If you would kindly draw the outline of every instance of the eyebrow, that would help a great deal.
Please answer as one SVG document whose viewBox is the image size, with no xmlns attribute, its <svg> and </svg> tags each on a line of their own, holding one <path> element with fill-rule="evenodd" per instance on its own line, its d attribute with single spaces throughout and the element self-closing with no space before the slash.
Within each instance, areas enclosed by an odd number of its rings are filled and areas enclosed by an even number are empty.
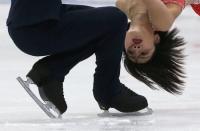
<svg viewBox="0 0 200 131">
<path fill-rule="evenodd" d="M 147 59 L 153 56 L 154 53 L 150 54 L 151 55 L 147 54 L 149 55 L 143 57 L 143 56 L 140 55 L 139 58 L 146 59 Z"/>
<path fill-rule="evenodd" d="M 131 61 L 137 62 L 137 60 L 135 60 L 135 58 L 129 53 L 127 53 L 128 57 Z"/>
<path fill-rule="evenodd" d="M 131 45 L 127 50 L 128 57 L 130 57 L 132 61 L 133 61 L 137 63 L 138 59 L 141 59 L 147 61 L 150 59 L 148 58 L 152 56 L 150 55 L 148 55 L 144 57 L 140 55 L 136 58 L 135 59 L 132 55 L 132 51 L 129 49 L 134 45 Z"/>
<path fill-rule="evenodd" d="M 145 61 L 146 62 L 148 62 L 151 58 L 153 55 L 149 55 L 144 57 L 139 57 L 139 59 L 141 59 Z"/>
<path fill-rule="evenodd" d="M 150 56 L 149 55 L 144 57 L 141 56 L 141 55 L 136 58 L 132 56 L 132 54 L 130 50 L 127 50 L 128 57 L 131 58 L 132 61 L 137 62 L 139 60 L 137 59 L 147 60 Z"/>
</svg>

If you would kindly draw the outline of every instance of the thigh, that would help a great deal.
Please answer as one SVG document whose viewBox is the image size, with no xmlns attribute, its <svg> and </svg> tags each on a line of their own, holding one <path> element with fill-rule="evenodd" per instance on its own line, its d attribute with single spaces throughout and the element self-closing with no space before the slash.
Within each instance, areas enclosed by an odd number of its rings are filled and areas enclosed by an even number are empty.
<svg viewBox="0 0 200 131">
<path fill-rule="evenodd" d="M 120 22 L 125 22 L 120 20 L 122 15 L 123 15 L 117 8 L 113 7 L 105 7 L 97 8 L 85 6 L 66 5 L 62 5 L 62 8 L 60 21 L 55 22 L 50 20 L 39 24 L 14 30 L 8 31 L 18 47 L 23 51 L 28 54 L 36 56 L 40 56 L 56 54 L 60 53 L 65 52 L 75 51 L 83 49 L 89 46 L 96 43 L 100 40 L 103 39 L 106 34 L 111 32 L 116 32 L 121 27 L 118 27 Z"/>
<path fill-rule="evenodd" d="M 59 22 L 55 20 L 47 20 L 33 25 L 20 27 L 20 28 L 8 28 L 9 35 L 10 35 L 13 41 L 18 48 L 25 53 L 36 56 L 41 56 L 53 54 L 60 51 L 59 46 L 59 45 L 55 47 L 56 39 L 55 30 L 57 23 L 60 23 L 60 20 Z M 69 5 L 63 4 L 61 8 L 61 15 L 65 12 L 71 12 L 79 10 L 79 11 L 82 10 L 90 8 L 94 8 L 92 7 L 81 5 Z"/>
<path fill-rule="evenodd" d="M 126 16 L 119 10 L 115 7 L 101 7 L 97 8 L 88 8 L 88 9 L 65 12 L 64 11 L 61 17 L 61 21 L 58 24 L 56 30 L 57 44 L 64 51 L 80 50 L 81 49 L 88 46 L 96 46 L 97 43 L 102 40 L 109 34 L 115 32 L 113 33 L 118 33 L 126 26 L 122 26 L 127 20 Z"/>
<path fill-rule="evenodd" d="M 64 14 L 68 12 L 82 10 L 95 8 L 95 7 L 84 5 L 79 5 L 65 4 L 60 5 L 62 6 L 61 9 L 62 7 L 61 11 L 62 9 L 61 14 Z"/>
</svg>

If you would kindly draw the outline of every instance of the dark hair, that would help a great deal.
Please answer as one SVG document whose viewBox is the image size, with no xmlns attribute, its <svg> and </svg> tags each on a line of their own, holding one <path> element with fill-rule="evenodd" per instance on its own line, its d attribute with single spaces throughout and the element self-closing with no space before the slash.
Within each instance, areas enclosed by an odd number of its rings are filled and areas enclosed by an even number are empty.
<svg viewBox="0 0 200 131">
<path fill-rule="evenodd" d="M 156 32 L 160 37 L 160 43 L 156 44 L 156 49 L 153 56 L 152 57 L 148 62 L 143 64 L 135 63 L 131 61 L 126 53 L 126 51 L 124 51 L 124 65 L 127 71 L 134 77 L 148 86 L 153 89 L 157 89 L 155 85 L 159 86 L 160 87 L 170 93 L 175 94 L 181 94 L 183 90 L 184 84 L 183 78 L 185 77 L 183 70 L 183 66 L 184 64 L 183 60 L 185 56 L 184 54 L 183 56 L 183 47 L 185 44 L 184 39 L 178 36 L 177 37 L 178 31 L 176 27 L 172 30 L 167 32 Z"/>
</svg>

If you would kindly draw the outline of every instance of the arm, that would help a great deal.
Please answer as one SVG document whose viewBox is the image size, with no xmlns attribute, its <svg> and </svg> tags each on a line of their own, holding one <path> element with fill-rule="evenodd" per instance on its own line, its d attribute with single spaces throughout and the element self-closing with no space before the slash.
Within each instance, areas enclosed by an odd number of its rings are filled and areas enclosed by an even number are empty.
<svg viewBox="0 0 200 131">
<path fill-rule="evenodd" d="M 154 27 L 158 30 L 162 31 L 166 31 L 169 30 L 177 16 L 181 13 L 182 9 L 180 5 L 172 3 L 170 3 L 166 5 L 160 0 L 143 0 L 147 8 L 149 16 L 150 16 L 151 22 Z"/>
<path fill-rule="evenodd" d="M 117 7 L 122 11 L 128 16 L 128 0 L 116 0 L 116 4 L 115 2 L 116 6 Z"/>
<path fill-rule="evenodd" d="M 126 14 L 131 21 L 133 21 L 134 20 L 135 22 L 135 17 L 136 17 L 141 14 L 143 14 L 147 13 L 147 10 L 145 4 L 144 5 L 143 0 L 116 0 L 116 6 Z"/>
</svg>

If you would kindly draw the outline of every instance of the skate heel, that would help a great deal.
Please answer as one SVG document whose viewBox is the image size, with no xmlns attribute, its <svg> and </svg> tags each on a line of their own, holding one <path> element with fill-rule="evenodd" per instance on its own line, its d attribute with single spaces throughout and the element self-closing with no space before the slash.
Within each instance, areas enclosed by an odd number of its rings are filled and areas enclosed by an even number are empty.
<svg viewBox="0 0 200 131">
<path fill-rule="evenodd" d="M 148 107 L 139 111 L 133 112 L 123 113 L 125 112 L 118 113 L 114 113 L 107 111 L 109 110 L 104 110 L 104 112 L 97 114 L 99 117 L 121 117 L 119 118 L 124 117 L 128 117 L 126 116 L 130 117 L 143 116 L 148 116 L 153 114 L 153 110 L 150 108 Z"/>
<path fill-rule="evenodd" d="M 106 111 L 108 111 L 110 107 L 103 105 L 98 103 L 100 109 Z"/>
<path fill-rule="evenodd" d="M 145 111 L 146 115 L 150 115 L 153 114 L 153 109 L 149 107 L 146 108 L 146 113 Z"/>
<path fill-rule="evenodd" d="M 53 116 L 58 116 L 55 118 L 60 118 L 61 120 L 62 117 L 60 112 L 53 103 L 49 101 L 45 101 L 46 105 L 46 108 L 47 106 L 49 111 L 50 111 L 55 115 Z M 51 111 L 51 110 L 52 110 L 53 111 Z"/>
<path fill-rule="evenodd" d="M 60 119 L 62 118 L 61 115 L 60 111 L 58 110 L 54 104 L 48 101 L 44 101 L 44 103 L 39 100 L 36 96 L 31 90 L 29 87 L 30 84 L 36 84 L 28 77 L 27 76 L 27 81 L 24 81 L 21 77 L 17 77 L 18 82 L 20 83 L 25 90 L 36 103 L 46 114 L 48 116 L 53 119 Z"/>
<path fill-rule="evenodd" d="M 26 76 L 27 80 L 28 81 L 24 81 L 27 82 L 29 84 L 34 84 L 34 83 L 31 78 L 27 77 Z"/>
</svg>

